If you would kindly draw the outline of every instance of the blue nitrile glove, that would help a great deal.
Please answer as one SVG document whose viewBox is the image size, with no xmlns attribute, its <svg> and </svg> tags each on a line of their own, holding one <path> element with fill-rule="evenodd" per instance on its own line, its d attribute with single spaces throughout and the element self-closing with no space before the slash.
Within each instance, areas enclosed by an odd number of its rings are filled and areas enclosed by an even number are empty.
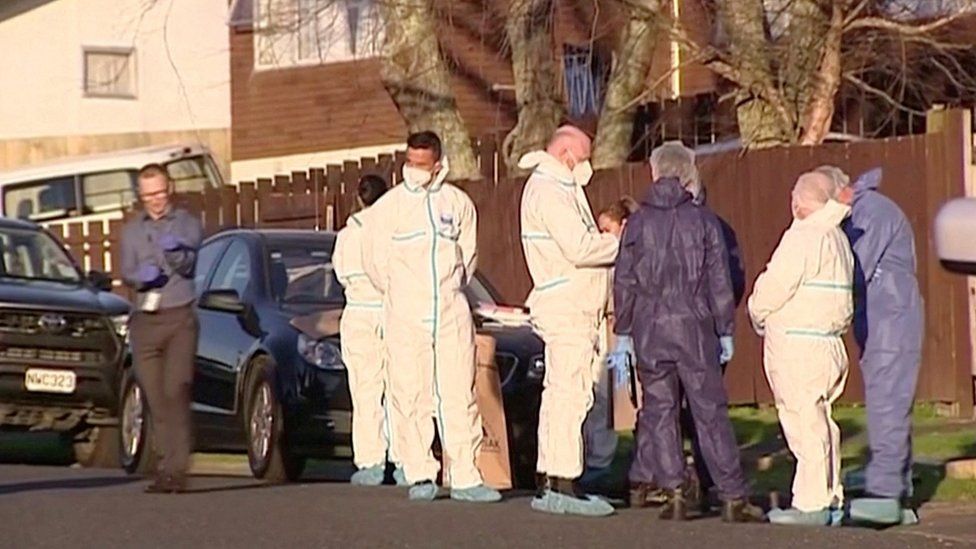
<svg viewBox="0 0 976 549">
<path fill-rule="evenodd" d="M 724 364 L 730 362 L 734 355 L 734 344 L 732 336 L 721 336 L 720 341 L 721 350 L 720 357 L 720 362 Z"/>
<path fill-rule="evenodd" d="M 630 361 L 628 355 L 620 353 L 611 353 L 606 359 L 607 364 L 613 375 L 615 387 L 623 387 L 629 382 L 630 368 Z"/>
<path fill-rule="evenodd" d="M 635 354 L 633 337 L 629 336 L 623 335 L 618 335 L 617 338 L 615 347 L 612 354 L 621 354 L 629 356 L 633 360 Z"/>
<path fill-rule="evenodd" d="M 158 243 L 163 250 L 168 252 L 175 251 L 181 248 L 182 244 L 176 236 L 170 233 L 162 233 L 158 239 Z"/>
</svg>

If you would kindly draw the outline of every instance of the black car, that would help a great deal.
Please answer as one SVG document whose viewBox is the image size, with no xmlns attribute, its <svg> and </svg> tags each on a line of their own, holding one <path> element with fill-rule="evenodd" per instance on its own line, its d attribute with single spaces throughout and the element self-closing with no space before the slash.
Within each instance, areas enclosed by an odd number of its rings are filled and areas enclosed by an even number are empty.
<svg viewBox="0 0 976 549">
<path fill-rule="evenodd" d="M 117 466 L 117 432 L 120 379 L 122 375 L 129 306 L 127 301 L 111 293 L 112 280 L 105 274 L 93 272 L 85 276 L 55 238 L 33 223 L 0 219 L 0 430 L 5 432 L 28 431 L 58 431 L 73 442 L 77 461 L 84 465 Z"/>
<path fill-rule="evenodd" d="M 199 252 L 196 279 L 201 332 L 197 352 L 193 396 L 196 450 L 218 452 L 247 452 L 252 473 L 257 477 L 277 481 L 299 478 L 308 457 L 347 457 L 351 455 L 351 403 L 344 364 L 341 359 L 338 319 L 345 304 L 343 290 L 333 271 L 331 257 L 335 242 L 335 233 L 291 230 L 235 230 L 221 233 L 205 241 Z M 535 416 L 542 377 L 532 360 L 541 357 L 541 342 L 525 332 L 487 322 L 483 328 L 497 334 L 506 398 L 512 393 L 514 419 L 533 415 L 524 410 L 522 386 L 535 387 Z M 145 451 L 151 434 L 143 415 L 143 396 L 137 384 L 130 380 L 123 389 L 122 463 L 129 472 L 149 470 L 150 452 Z M 479 284 L 469 290 L 472 303 L 492 300 L 491 291 Z"/>
</svg>

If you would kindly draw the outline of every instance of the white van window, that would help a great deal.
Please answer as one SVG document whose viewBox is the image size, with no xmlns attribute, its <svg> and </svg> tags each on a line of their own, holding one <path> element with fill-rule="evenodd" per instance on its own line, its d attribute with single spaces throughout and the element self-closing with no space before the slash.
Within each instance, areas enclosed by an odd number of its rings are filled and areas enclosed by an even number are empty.
<svg viewBox="0 0 976 549">
<path fill-rule="evenodd" d="M 217 176 L 212 172 L 212 168 L 204 156 L 195 156 L 166 163 L 166 168 L 174 182 L 175 192 L 179 193 L 194 192 L 201 192 L 213 188 L 218 180 Z"/>
<path fill-rule="evenodd" d="M 7 190 L 4 194 L 4 209 L 20 219 L 37 220 L 47 220 L 66 216 L 77 207 L 74 177 L 67 176 L 32 182 Z"/>
<path fill-rule="evenodd" d="M 133 204 L 135 197 L 133 190 L 136 172 L 129 170 L 114 171 L 82 175 L 82 186 L 84 198 L 84 206 L 86 213 L 93 213 L 117 210 L 121 207 L 128 207 Z"/>
</svg>

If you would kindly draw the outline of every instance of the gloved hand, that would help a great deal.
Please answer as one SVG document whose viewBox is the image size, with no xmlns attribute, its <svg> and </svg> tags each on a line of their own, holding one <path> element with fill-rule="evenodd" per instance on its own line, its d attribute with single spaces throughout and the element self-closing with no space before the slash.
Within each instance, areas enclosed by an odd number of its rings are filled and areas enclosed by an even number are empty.
<svg viewBox="0 0 976 549">
<path fill-rule="evenodd" d="M 722 336 L 719 341 L 720 341 L 721 350 L 720 357 L 720 363 L 724 364 L 730 362 L 734 355 L 734 342 L 732 336 Z"/>
<path fill-rule="evenodd" d="M 628 356 L 633 361 L 635 354 L 633 338 L 631 336 L 619 335 L 616 338 L 616 344 L 612 353 L 613 354 L 620 354 Z"/>
<path fill-rule="evenodd" d="M 138 267 L 136 275 L 137 279 L 144 284 L 150 284 L 158 280 L 162 276 L 162 272 L 159 267 L 151 263 L 144 263 Z"/>
<path fill-rule="evenodd" d="M 182 243 L 176 236 L 171 233 L 162 233 L 158 239 L 158 243 L 163 250 L 169 252 L 178 250 L 182 247 Z"/>
<path fill-rule="evenodd" d="M 607 364 L 614 377 L 614 383 L 615 387 L 621 387 L 626 386 L 629 381 L 630 371 L 630 361 L 628 355 L 614 352 L 610 354 L 606 359 Z"/>
</svg>

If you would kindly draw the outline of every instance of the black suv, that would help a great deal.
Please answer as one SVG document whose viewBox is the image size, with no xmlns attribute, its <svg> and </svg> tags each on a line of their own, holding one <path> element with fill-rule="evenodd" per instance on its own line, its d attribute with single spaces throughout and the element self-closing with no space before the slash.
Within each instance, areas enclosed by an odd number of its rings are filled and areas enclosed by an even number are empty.
<svg viewBox="0 0 976 549">
<path fill-rule="evenodd" d="M 54 431 L 62 433 L 73 442 L 78 463 L 88 466 L 118 466 L 117 414 L 129 308 L 127 301 L 111 293 L 111 279 L 103 273 L 92 272 L 85 276 L 57 240 L 36 224 L 0 218 L 0 431 Z"/>
</svg>

